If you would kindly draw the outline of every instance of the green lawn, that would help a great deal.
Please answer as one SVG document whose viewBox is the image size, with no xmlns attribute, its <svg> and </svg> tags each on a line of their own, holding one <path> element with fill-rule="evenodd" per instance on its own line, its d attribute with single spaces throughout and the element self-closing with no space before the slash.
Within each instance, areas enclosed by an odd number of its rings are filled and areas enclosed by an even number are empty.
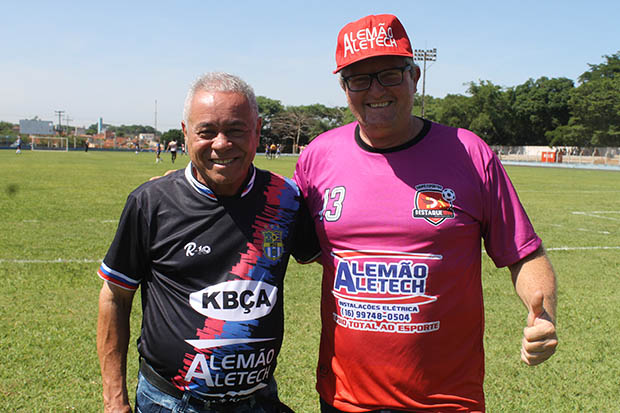
<svg viewBox="0 0 620 413">
<path fill-rule="evenodd" d="M 75 152 L 59 153 L 0 151 L 0 367 L 0 412 L 101 412 L 100 379 L 95 343 L 98 290 L 102 284 L 95 272 L 112 238 L 127 194 L 142 182 L 173 167 L 166 152 L 163 164 L 155 164 L 154 153 Z M 519 359 L 520 337 L 527 313 L 514 293 L 507 269 L 496 269 L 485 255 L 483 274 L 486 310 L 487 398 L 488 412 L 620 412 L 620 172 L 520 167 L 508 167 L 510 175 L 535 226 L 544 241 L 558 274 L 559 290 L 558 328 L 560 340 L 557 354 L 545 364 L 534 368 L 525 366 Z M 286 280 L 285 305 L 287 321 L 285 339 L 276 374 L 282 399 L 298 412 L 315 412 L 319 409 L 313 379 L 318 348 L 320 267 L 316 264 L 302 266 L 291 262 Z M 130 346 L 129 385 L 133 390 L 137 370 L 136 335 L 140 324 L 139 304 L 132 315 L 132 342 Z M 296 159 L 291 156 L 269 161 L 259 154 L 255 164 L 291 177 Z M 179 157 L 174 167 L 184 167 L 188 157 Z"/>
</svg>

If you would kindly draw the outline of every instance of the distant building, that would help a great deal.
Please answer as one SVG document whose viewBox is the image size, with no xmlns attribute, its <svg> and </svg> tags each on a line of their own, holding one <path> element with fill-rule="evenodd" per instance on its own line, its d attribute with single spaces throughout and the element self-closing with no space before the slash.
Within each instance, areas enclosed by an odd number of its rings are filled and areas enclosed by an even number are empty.
<svg viewBox="0 0 620 413">
<path fill-rule="evenodd" d="M 44 121 L 36 118 L 28 120 L 29 119 L 19 120 L 19 134 L 38 135 L 54 135 L 53 121 Z"/>
<path fill-rule="evenodd" d="M 93 138 L 99 140 L 103 140 L 110 139 L 115 137 L 115 133 L 113 131 L 106 129 L 104 129 L 104 131 L 93 136 Z"/>
</svg>

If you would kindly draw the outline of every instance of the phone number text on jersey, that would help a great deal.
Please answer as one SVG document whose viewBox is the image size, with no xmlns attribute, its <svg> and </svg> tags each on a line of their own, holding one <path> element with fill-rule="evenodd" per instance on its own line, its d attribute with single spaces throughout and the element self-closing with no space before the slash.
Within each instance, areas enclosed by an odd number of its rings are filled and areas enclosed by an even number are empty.
<svg viewBox="0 0 620 413">
<path fill-rule="evenodd" d="M 349 318 L 361 320 L 388 321 L 404 321 L 406 322 L 411 321 L 411 315 L 408 313 L 367 311 L 363 310 L 356 310 L 341 308 L 341 312 L 342 316 Z"/>
</svg>

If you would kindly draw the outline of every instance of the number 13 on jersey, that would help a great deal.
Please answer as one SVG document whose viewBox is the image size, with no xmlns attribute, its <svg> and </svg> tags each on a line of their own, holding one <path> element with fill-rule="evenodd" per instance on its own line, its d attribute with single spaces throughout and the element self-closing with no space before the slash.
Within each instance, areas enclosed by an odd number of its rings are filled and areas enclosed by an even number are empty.
<svg viewBox="0 0 620 413">
<path fill-rule="evenodd" d="M 333 188 L 326 188 L 324 193 L 323 200 L 323 207 L 320 216 L 320 220 L 324 220 L 330 222 L 337 221 L 340 217 L 342 212 L 343 204 L 346 193 L 345 187 L 341 186 Z"/>
</svg>

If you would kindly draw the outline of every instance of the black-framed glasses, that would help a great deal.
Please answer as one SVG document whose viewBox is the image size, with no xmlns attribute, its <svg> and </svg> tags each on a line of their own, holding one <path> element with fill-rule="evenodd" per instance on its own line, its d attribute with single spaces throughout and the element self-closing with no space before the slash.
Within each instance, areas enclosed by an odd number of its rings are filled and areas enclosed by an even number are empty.
<svg viewBox="0 0 620 413">
<path fill-rule="evenodd" d="M 365 74 L 360 74 L 344 77 L 342 77 L 347 87 L 350 91 L 357 92 L 366 90 L 370 88 L 372 83 L 373 78 L 377 80 L 384 87 L 401 85 L 403 79 L 403 73 L 411 69 L 413 67 L 409 64 L 401 67 L 392 68 L 373 73 Z"/>
</svg>

